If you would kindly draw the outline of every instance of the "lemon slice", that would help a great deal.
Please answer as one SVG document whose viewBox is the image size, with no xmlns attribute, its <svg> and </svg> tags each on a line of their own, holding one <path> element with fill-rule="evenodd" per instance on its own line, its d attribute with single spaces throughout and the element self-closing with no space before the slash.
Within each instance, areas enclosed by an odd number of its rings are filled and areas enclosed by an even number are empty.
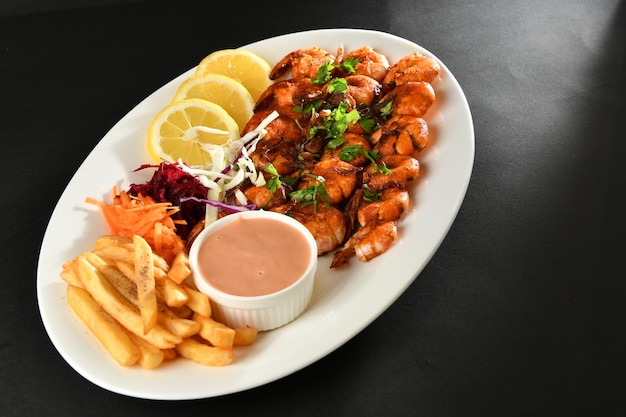
<svg viewBox="0 0 626 417">
<path fill-rule="evenodd" d="M 254 101 L 248 90 L 240 83 L 229 77 L 218 74 L 208 74 L 203 76 L 195 76 L 184 81 L 179 87 L 173 99 L 173 102 L 179 101 L 191 98 L 197 98 L 206 100 L 219 105 L 228 112 L 238 125 L 241 132 L 248 121 L 253 115 Z"/>
<path fill-rule="evenodd" d="M 151 156 L 155 161 L 165 160 L 171 162 L 180 160 L 190 166 L 208 169 L 212 167 L 214 162 L 219 165 L 223 164 L 230 144 L 234 141 L 239 139 L 239 127 L 232 117 L 220 105 L 201 99 L 193 98 L 172 103 L 161 110 L 155 117 L 149 126 L 148 137 L 148 149 Z M 215 158 L 220 158 L 219 162 Z"/>
<path fill-rule="evenodd" d="M 215 73 L 227 76 L 241 83 L 249 91 L 255 102 L 261 94 L 271 83 L 269 76 L 271 68 L 268 62 L 253 52 L 241 49 L 226 49 L 216 51 L 203 58 L 197 67 L 195 75 L 200 76 L 211 73 Z"/>
</svg>

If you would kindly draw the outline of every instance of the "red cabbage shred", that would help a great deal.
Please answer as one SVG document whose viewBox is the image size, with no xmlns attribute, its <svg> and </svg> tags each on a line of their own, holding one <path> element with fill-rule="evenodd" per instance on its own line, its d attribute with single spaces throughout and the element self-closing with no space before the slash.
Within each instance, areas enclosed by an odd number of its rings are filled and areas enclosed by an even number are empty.
<svg viewBox="0 0 626 417">
<path fill-rule="evenodd" d="M 158 165 L 144 164 L 134 171 L 150 168 L 156 168 L 152 178 L 144 184 L 131 184 L 127 192 L 134 196 L 140 195 L 149 196 L 157 202 L 170 202 L 173 206 L 177 206 L 181 209 L 171 217 L 175 220 L 184 220 L 187 224 L 177 224 L 176 233 L 185 241 L 194 226 L 205 218 L 206 203 L 187 198 L 194 197 L 201 200 L 206 199 L 208 190 L 197 178 L 181 169 L 176 163 L 163 162 Z"/>
</svg>

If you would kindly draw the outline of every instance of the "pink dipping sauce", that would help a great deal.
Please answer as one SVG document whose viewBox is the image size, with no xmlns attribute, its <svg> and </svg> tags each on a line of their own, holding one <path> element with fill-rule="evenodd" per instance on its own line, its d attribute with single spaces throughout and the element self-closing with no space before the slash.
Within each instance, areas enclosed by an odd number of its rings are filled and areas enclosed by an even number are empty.
<svg viewBox="0 0 626 417">
<path fill-rule="evenodd" d="M 210 285 L 225 293 L 238 296 L 256 296 L 269 294 L 282 290 L 297 281 L 306 271 L 311 254 L 311 250 L 304 236 L 293 227 L 278 220 L 262 218 L 239 218 L 209 235 L 198 249 L 198 267 L 201 277 Z"/>
</svg>

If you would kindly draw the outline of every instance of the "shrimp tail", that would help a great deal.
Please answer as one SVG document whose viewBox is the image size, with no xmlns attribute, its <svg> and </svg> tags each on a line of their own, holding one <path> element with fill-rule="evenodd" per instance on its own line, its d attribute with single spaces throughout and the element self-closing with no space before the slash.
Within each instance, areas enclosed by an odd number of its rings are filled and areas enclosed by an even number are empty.
<svg viewBox="0 0 626 417">
<path fill-rule="evenodd" d="M 346 264 L 351 257 L 355 255 L 355 251 L 354 247 L 346 247 L 340 249 L 336 251 L 330 265 L 330 268 L 338 268 Z"/>
</svg>

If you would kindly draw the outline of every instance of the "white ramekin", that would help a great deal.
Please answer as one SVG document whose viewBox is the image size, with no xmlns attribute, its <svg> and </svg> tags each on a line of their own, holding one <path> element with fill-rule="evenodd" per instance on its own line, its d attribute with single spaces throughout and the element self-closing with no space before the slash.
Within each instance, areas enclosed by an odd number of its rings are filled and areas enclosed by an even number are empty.
<svg viewBox="0 0 626 417">
<path fill-rule="evenodd" d="M 254 210 L 230 214 L 208 225 L 195 239 L 189 251 L 189 260 L 194 282 L 198 290 L 206 294 L 211 300 L 214 318 L 232 328 L 249 326 L 261 331 L 270 330 L 284 325 L 295 319 L 305 310 L 311 299 L 317 265 L 317 246 L 314 238 L 307 228 L 296 220 L 286 215 L 274 212 L 261 210 Z M 198 256 L 199 248 L 207 237 L 231 222 L 237 220 L 238 216 L 248 219 L 257 218 L 269 218 L 278 220 L 294 228 L 304 236 L 310 247 L 310 259 L 305 273 L 291 285 L 279 291 L 270 294 L 258 296 L 238 296 L 223 292 L 213 287 L 201 276 L 198 266 Z"/>
</svg>

